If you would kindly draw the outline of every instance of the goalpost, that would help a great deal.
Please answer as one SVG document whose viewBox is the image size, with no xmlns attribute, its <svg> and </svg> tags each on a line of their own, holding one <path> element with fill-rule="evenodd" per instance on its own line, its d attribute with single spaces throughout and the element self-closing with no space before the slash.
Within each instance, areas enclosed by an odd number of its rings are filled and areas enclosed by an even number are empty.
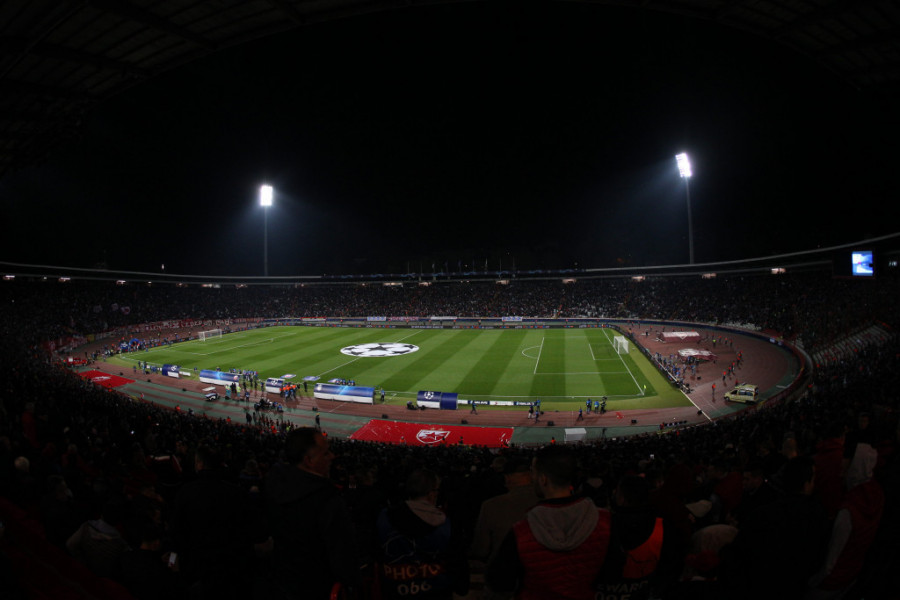
<svg viewBox="0 0 900 600">
<path fill-rule="evenodd" d="M 613 343 L 614 349 L 617 354 L 628 354 L 629 350 L 629 344 L 627 339 L 623 336 L 614 336 Z"/>
<path fill-rule="evenodd" d="M 201 341 L 205 341 L 211 338 L 218 338 L 222 336 L 222 329 L 215 329 L 211 330 L 205 331 L 200 331 L 197 338 Z"/>
</svg>

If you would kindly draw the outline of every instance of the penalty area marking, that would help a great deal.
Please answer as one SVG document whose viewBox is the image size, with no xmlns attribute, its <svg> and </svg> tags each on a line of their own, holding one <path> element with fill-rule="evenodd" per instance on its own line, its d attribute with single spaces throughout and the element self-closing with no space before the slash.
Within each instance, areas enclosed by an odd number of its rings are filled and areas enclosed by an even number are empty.
<svg viewBox="0 0 900 600">
<path fill-rule="evenodd" d="M 246 348 L 266 344 L 274 343 L 275 340 L 283 338 L 295 336 L 298 332 L 293 332 L 242 344 L 230 346 L 208 352 L 195 352 L 181 348 L 177 348 L 177 344 L 166 349 L 196 356 L 208 356 L 241 348 Z M 202 343 L 198 340 L 191 340 L 192 345 Z M 220 340 L 212 343 L 220 344 L 224 342 Z M 210 342 L 202 342 L 206 344 Z"/>
<path fill-rule="evenodd" d="M 602 372 L 598 371 L 584 372 L 565 372 L 561 373 L 551 372 L 539 372 L 537 371 L 542 353 L 545 338 L 543 337 L 540 345 L 524 348 L 521 353 L 525 357 L 535 360 L 535 365 L 533 375 L 552 375 L 561 376 L 584 375 L 608 375 L 619 374 L 622 372 Z M 538 347 L 538 353 L 536 357 L 527 352 L 533 350 Z M 590 342 L 588 342 L 589 348 L 593 358 L 594 354 Z M 595 361 L 600 360 L 616 360 L 614 359 L 598 359 L 594 358 Z M 630 376 L 631 374 L 629 370 L 622 362 Z"/>
<path fill-rule="evenodd" d="M 593 344 L 589 341 L 588 344 L 591 355 L 593 361 L 611 360 L 613 361 L 617 360 L 618 357 L 608 358 L 610 357 L 604 357 L 598 358 L 593 351 Z"/>
<path fill-rule="evenodd" d="M 604 371 L 592 371 L 588 372 L 547 372 L 535 373 L 535 375 L 555 375 L 559 376 L 580 375 L 592 375 L 607 376 L 620 375 L 624 374 L 620 371 L 602 372 Z"/>
<path fill-rule="evenodd" d="M 536 361 L 533 375 L 569 376 L 580 375 L 616 375 L 622 373 L 619 371 L 605 372 L 601 371 L 579 372 L 537 372 L 537 368 L 541 357 L 544 339 L 542 337 L 542 343 L 538 346 L 533 346 L 525 348 L 520 353 L 525 357 Z M 528 352 L 533 351 L 536 347 L 539 350 L 536 357 Z M 616 360 L 615 358 L 609 359 L 600 359 L 594 358 L 594 361 L 607 360 Z M 593 356 L 593 351 L 589 342 L 592 358 Z"/>
<path fill-rule="evenodd" d="M 645 396 L 645 392 L 637 381 L 633 374 L 628 367 L 624 362 L 621 355 L 617 353 L 617 355 L 628 373 L 631 377 L 635 384 L 638 390 L 640 396 Z M 604 333 L 606 337 L 610 344 L 614 346 L 613 341 L 610 339 L 608 334 Z"/>
<path fill-rule="evenodd" d="M 180 350 L 182 353 L 200 356 L 210 356 L 219 353 L 226 352 L 242 348 L 246 348 L 274 343 L 276 338 L 268 338 L 266 339 L 260 340 L 253 342 L 231 346 L 205 353 L 194 352 L 186 350 Z M 279 336 L 283 338 L 288 336 Z"/>
<path fill-rule="evenodd" d="M 530 395 L 466 395 L 466 399 L 492 399 L 522 399 L 539 398 L 543 400 L 576 400 L 588 398 L 598 398 L 597 395 L 568 396 Z M 607 398 L 614 399 L 635 399 L 640 396 L 634 395 L 607 395 Z"/>
</svg>

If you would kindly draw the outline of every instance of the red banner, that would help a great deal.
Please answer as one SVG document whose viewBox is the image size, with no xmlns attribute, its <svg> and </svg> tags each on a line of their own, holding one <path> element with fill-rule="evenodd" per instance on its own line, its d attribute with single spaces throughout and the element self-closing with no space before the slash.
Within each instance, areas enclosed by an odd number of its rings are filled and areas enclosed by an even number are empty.
<svg viewBox="0 0 900 600">
<path fill-rule="evenodd" d="M 381 420 L 371 420 L 351 436 L 352 440 L 371 441 L 421 446 L 448 445 L 460 444 L 493 447 L 503 447 L 509 444 L 513 432 L 513 428 L 422 424 Z"/>
<path fill-rule="evenodd" d="M 113 388 L 134 382 L 134 380 L 94 370 L 90 371 L 82 372 L 79 375 L 97 385 L 100 385 L 107 388 Z"/>
</svg>

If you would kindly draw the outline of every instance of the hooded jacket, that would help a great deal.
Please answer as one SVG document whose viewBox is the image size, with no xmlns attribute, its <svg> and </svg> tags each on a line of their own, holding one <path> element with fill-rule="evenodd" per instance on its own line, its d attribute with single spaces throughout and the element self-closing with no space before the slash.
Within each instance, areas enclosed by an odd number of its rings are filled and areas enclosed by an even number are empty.
<svg viewBox="0 0 900 600">
<path fill-rule="evenodd" d="M 377 532 L 380 548 L 382 588 L 387 598 L 414 597 L 424 599 L 451 598 L 454 591 L 462 595 L 466 593 L 468 578 L 465 566 L 465 554 L 452 530 L 450 522 L 445 513 L 431 503 L 419 500 L 410 500 L 382 510 L 377 522 Z"/>
<path fill-rule="evenodd" d="M 69 551 L 77 558 L 83 562 L 95 573 L 103 577 L 115 577 L 117 565 L 120 556 L 130 548 L 116 528 L 102 519 L 86 521 L 67 541 L 66 545 Z"/>
<path fill-rule="evenodd" d="M 565 498 L 542 501 L 527 513 L 526 518 L 516 523 L 513 528 L 518 556 L 523 568 L 523 577 L 517 597 L 523 599 L 592 599 L 594 595 L 594 583 L 605 560 L 608 547 L 610 531 L 610 513 L 606 510 L 597 508 L 589 498 Z"/>
</svg>

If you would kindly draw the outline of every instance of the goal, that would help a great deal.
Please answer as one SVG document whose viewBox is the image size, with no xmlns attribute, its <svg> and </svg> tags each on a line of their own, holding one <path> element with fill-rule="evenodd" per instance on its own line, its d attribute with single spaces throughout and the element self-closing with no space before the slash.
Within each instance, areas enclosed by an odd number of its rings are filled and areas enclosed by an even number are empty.
<svg viewBox="0 0 900 600">
<path fill-rule="evenodd" d="M 197 338 L 201 341 L 205 341 L 211 338 L 218 338 L 222 336 L 222 329 L 215 329 L 211 330 L 205 331 L 200 331 Z"/>
<path fill-rule="evenodd" d="M 627 339 L 623 336 L 614 336 L 613 343 L 614 348 L 617 354 L 628 354 L 629 350 L 629 344 Z"/>
</svg>

